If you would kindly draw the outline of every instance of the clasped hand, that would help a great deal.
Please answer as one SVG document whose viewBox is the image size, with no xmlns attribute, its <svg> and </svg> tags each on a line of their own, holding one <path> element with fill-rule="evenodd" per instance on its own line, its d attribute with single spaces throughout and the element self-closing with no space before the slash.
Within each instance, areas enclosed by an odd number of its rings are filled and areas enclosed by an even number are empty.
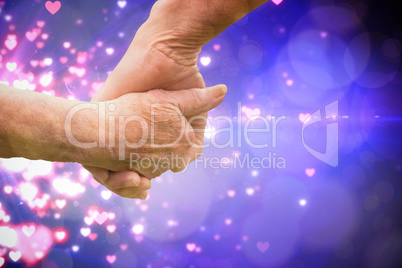
<svg viewBox="0 0 402 268">
<path fill-rule="evenodd" d="M 125 197 L 137 197 L 138 193 L 148 189 L 150 185 L 148 180 L 156 177 L 169 170 L 176 172 L 183 170 L 189 163 L 199 156 L 202 150 L 204 131 L 206 123 L 206 117 L 200 115 L 216 107 L 222 102 L 227 89 L 223 84 L 202 89 L 192 89 L 169 91 L 158 89 L 152 90 L 142 93 L 128 93 L 114 100 L 105 102 L 106 113 L 104 126 L 107 126 L 105 145 L 103 150 L 98 150 L 96 157 L 89 158 L 85 166 L 88 170 L 93 171 L 99 168 L 107 169 L 112 172 L 118 172 L 119 176 L 96 176 L 97 172 L 92 172 L 97 180 L 115 193 Z M 130 170 L 137 172 L 119 172 Z"/>
</svg>

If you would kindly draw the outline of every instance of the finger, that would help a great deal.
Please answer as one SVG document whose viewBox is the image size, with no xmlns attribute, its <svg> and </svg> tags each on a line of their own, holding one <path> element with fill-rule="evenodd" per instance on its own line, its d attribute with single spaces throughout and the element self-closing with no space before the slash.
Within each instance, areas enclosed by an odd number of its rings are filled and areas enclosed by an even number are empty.
<svg viewBox="0 0 402 268">
<path fill-rule="evenodd" d="M 202 114 L 198 115 L 188 118 L 188 122 L 191 126 L 192 132 L 193 135 L 191 137 L 187 135 L 185 137 L 187 141 L 190 146 L 183 157 L 179 161 L 174 162 L 177 163 L 171 170 L 176 173 L 182 171 L 186 168 L 188 164 L 192 162 L 200 156 L 202 152 L 204 143 L 204 135 L 207 122 L 208 118 L 207 112 Z"/>
<path fill-rule="evenodd" d="M 83 167 L 89 171 L 92 174 L 93 178 L 101 184 L 104 184 L 109 178 L 109 170 L 104 169 L 102 168 L 94 167 L 83 165 Z"/>
<path fill-rule="evenodd" d="M 109 189 L 113 191 L 117 189 L 131 187 L 135 187 L 140 186 L 141 180 L 140 176 L 135 172 L 133 171 L 113 172 L 111 170 L 109 179 L 106 181 L 104 185 Z"/>
<path fill-rule="evenodd" d="M 129 198 L 137 195 L 141 193 L 150 189 L 151 187 L 151 182 L 148 178 L 144 177 L 141 177 L 141 181 L 139 186 L 135 187 L 130 187 L 113 190 L 115 193 L 123 197 Z"/>
<path fill-rule="evenodd" d="M 148 192 L 146 191 L 144 191 L 139 194 L 135 195 L 129 198 L 137 199 L 146 200 L 148 196 Z"/>
<path fill-rule="evenodd" d="M 183 90 L 173 91 L 167 93 L 179 101 L 179 107 L 184 116 L 191 116 L 203 113 L 208 111 L 218 106 L 222 102 L 227 91 L 227 87 L 224 85 L 216 85 L 216 86 L 204 88 L 203 89 L 197 88 Z"/>
<path fill-rule="evenodd" d="M 204 141 L 204 137 L 205 129 L 207 125 L 208 119 L 208 115 L 207 113 L 203 113 L 203 114 L 198 115 L 188 118 L 188 121 L 195 135 L 195 144 L 198 145 L 202 145 Z"/>
</svg>

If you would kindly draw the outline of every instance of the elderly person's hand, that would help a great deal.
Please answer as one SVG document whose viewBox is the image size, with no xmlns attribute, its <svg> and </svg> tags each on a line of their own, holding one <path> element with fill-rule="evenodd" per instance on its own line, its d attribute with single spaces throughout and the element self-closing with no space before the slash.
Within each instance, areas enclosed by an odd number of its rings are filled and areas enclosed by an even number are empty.
<svg viewBox="0 0 402 268">
<path fill-rule="evenodd" d="M 91 155 L 83 163 L 89 170 L 101 168 L 116 172 L 121 171 L 133 170 L 139 175 L 124 172 L 117 176 L 100 177 L 94 176 L 99 182 L 114 192 L 125 197 L 137 197 L 143 191 L 149 189 L 149 183 L 146 178 L 154 178 L 169 170 L 181 171 L 198 156 L 204 141 L 197 139 L 197 132 L 204 131 L 199 129 L 192 116 L 204 113 L 214 108 L 221 103 L 227 90 L 225 85 L 219 85 L 213 87 L 171 91 L 157 89 L 148 91 L 144 93 L 132 93 L 126 94 L 114 100 L 100 103 L 105 107 L 105 122 L 99 125 L 108 126 L 103 144 L 105 148 L 92 148 L 84 149 L 84 153 Z M 99 117 L 99 111 L 89 111 L 91 121 L 101 120 L 91 117 Z M 90 140 L 89 136 L 83 140 Z M 94 135 L 100 137 L 98 129 L 98 135 Z"/>
<path fill-rule="evenodd" d="M 197 65 L 197 59 L 203 45 L 204 45 L 233 23 L 265 2 L 267 0 L 241 0 L 231 1 L 229 5 L 226 0 L 209 0 L 205 1 L 189 0 L 166 0 L 156 2 L 147 21 L 138 30 L 133 41 L 122 59 L 107 80 L 104 86 L 94 97 L 94 101 L 111 100 L 129 92 L 141 92 L 156 88 L 162 88 L 166 90 L 173 90 L 206 87 Z M 127 176 L 128 173 L 111 172 L 101 169 L 88 169 L 94 177 L 116 179 L 120 176 Z M 205 128 L 207 114 L 203 113 L 197 117 L 202 119 L 193 122 L 201 129 Z M 203 132 L 199 131 L 196 138 L 203 142 Z M 145 191 L 142 195 L 146 195 Z"/>
</svg>

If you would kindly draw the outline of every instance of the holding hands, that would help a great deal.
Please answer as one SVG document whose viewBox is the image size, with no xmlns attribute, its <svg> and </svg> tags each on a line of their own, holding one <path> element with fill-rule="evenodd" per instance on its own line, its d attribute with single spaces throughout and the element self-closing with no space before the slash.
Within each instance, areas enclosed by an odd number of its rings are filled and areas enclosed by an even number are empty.
<svg viewBox="0 0 402 268">
<path fill-rule="evenodd" d="M 30 159 L 41 159 L 51 161 L 81 163 L 93 176 L 99 182 L 117 194 L 125 197 L 145 199 L 151 185 L 150 180 L 169 170 L 176 172 L 183 170 L 188 164 L 201 154 L 208 111 L 214 108 L 222 102 L 227 90 L 226 86 L 222 85 L 207 88 L 197 66 L 198 55 L 204 45 L 233 23 L 267 0 L 238 0 L 234 1 L 216 0 L 159 0 L 154 4 L 149 18 L 139 29 L 126 53 L 94 98 L 91 103 L 87 103 L 53 97 L 33 92 L 18 90 L 0 84 L 0 157 L 24 157 Z"/>
<path fill-rule="evenodd" d="M 152 179 L 160 175 L 170 169 L 177 172 L 182 170 L 202 152 L 203 134 L 205 126 L 205 117 L 196 115 L 204 113 L 218 106 L 222 101 L 227 90 L 224 84 L 208 88 L 168 91 L 157 89 L 148 91 L 144 93 L 129 93 L 111 101 L 104 102 L 106 107 L 105 126 L 109 126 L 106 137 L 104 150 L 95 149 L 95 157 L 86 158 L 85 167 L 93 174 L 95 179 L 111 190 L 126 197 L 138 196 L 142 184 L 148 184 L 145 178 Z M 125 172 L 129 169 L 136 172 Z M 92 114 L 98 117 L 98 112 Z M 111 106 L 113 111 L 109 111 Z"/>
</svg>

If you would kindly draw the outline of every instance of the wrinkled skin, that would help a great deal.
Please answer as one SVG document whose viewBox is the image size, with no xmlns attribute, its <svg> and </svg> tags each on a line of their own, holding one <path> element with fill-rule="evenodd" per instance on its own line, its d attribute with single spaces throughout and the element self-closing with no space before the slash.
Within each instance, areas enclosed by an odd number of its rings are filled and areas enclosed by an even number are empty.
<svg viewBox="0 0 402 268">
<path fill-rule="evenodd" d="M 98 101 L 111 100 L 130 92 L 142 92 L 157 88 L 161 88 L 165 90 L 174 90 L 196 88 L 205 88 L 205 83 L 197 66 L 198 55 L 201 50 L 202 44 L 206 42 L 207 36 L 197 36 L 201 41 L 188 42 L 188 35 L 183 33 L 193 31 L 193 29 L 183 30 L 178 29 L 166 28 L 163 22 L 159 23 L 151 18 L 160 18 L 164 15 L 158 13 L 162 10 L 154 7 L 159 3 L 157 2 L 152 10 L 150 19 L 140 27 L 136 34 L 132 43 L 124 56 L 107 80 L 102 88 L 95 96 L 93 101 Z M 123 180 L 127 176 L 137 177 L 129 171 L 119 172 L 109 171 L 105 169 L 84 166 L 93 174 L 94 178 L 100 182 L 104 181 Z M 195 143 L 202 145 L 204 140 L 204 130 L 206 126 L 207 113 L 204 112 L 187 117 L 192 123 L 192 127 L 197 130 L 195 134 Z M 140 187 L 136 189 L 130 186 L 132 197 L 142 198 L 148 194 Z M 202 147 L 192 149 L 193 156 L 202 154 Z M 189 102 L 198 101 L 194 96 L 190 96 L 183 102 Z M 175 173 L 185 168 L 182 165 L 180 168 L 172 168 Z M 141 175 L 141 181 L 146 179 Z"/>
</svg>

